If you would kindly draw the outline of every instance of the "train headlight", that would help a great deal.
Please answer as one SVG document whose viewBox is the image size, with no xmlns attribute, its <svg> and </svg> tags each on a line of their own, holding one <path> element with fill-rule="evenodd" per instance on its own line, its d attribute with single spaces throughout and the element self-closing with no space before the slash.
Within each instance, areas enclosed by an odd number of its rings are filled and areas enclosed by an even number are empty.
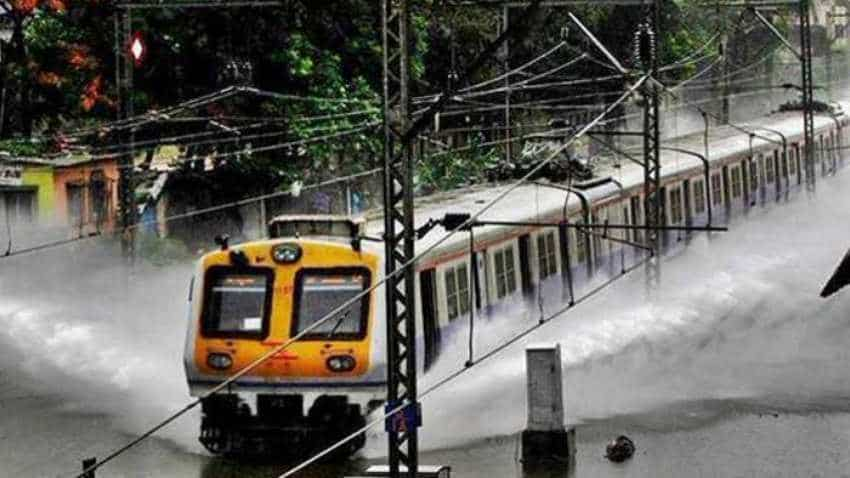
<svg viewBox="0 0 850 478">
<path fill-rule="evenodd" d="M 219 370 L 224 370 L 228 369 L 233 365 L 233 361 L 230 355 L 221 353 L 210 353 L 207 358 L 207 364 L 212 368 Z"/>
<path fill-rule="evenodd" d="M 326 365 L 329 370 L 333 372 L 347 372 L 353 370 L 357 364 L 353 356 L 347 355 L 340 355 L 338 356 L 333 356 L 329 357 L 326 361 Z"/>
<path fill-rule="evenodd" d="M 286 244 L 282 244 L 275 246 L 272 250 L 272 256 L 274 261 L 278 263 L 288 264 L 297 262 L 301 258 L 302 252 L 301 247 L 296 244 L 288 243 Z"/>
</svg>

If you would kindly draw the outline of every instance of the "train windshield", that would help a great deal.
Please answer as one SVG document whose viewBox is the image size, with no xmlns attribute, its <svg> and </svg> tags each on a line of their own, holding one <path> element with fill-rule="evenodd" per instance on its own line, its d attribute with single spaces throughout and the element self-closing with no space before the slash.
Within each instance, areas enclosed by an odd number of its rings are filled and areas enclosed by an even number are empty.
<svg viewBox="0 0 850 478">
<path fill-rule="evenodd" d="M 204 317 L 204 331 L 206 335 L 217 336 L 255 336 L 263 334 L 269 311 L 269 294 L 273 281 L 272 272 L 267 270 L 247 271 L 233 271 L 226 269 L 213 269 L 208 279 Z"/>
<path fill-rule="evenodd" d="M 304 339 L 341 340 L 358 340 L 364 338 L 366 334 L 368 311 L 368 294 L 354 302 L 319 325 L 315 325 L 346 302 L 350 301 L 369 287 L 369 272 L 364 269 L 345 270 L 333 269 L 305 269 L 300 272 L 297 279 L 297 289 L 298 293 L 293 321 L 293 336 L 307 331 Z"/>
</svg>

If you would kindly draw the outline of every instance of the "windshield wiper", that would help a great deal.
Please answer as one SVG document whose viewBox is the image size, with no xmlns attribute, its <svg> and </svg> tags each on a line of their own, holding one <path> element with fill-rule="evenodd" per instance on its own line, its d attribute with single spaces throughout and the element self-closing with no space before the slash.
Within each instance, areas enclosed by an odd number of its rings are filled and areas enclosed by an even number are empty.
<svg viewBox="0 0 850 478">
<path fill-rule="evenodd" d="M 340 317 L 336 322 L 331 330 L 328 335 L 328 338 L 332 338 L 335 336 L 337 329 L 341 326 L 343 322 L 349 318 L 350 314 L 350 309 L 342 313 Z"/>
</svg>

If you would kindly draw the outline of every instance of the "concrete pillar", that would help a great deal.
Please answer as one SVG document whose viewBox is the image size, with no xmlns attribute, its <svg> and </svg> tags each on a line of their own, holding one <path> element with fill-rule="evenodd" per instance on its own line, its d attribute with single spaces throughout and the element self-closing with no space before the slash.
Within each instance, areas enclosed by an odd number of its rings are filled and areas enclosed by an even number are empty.
<svg viewBox="0 0 850 478">
<path fill-rule="evenodd" d="M 543 464 L 562 463 L 570 466 L 574 463 L 575 449 L 575 433 L 573 428 L 567 429 L 564 425 L 564 416 L 560 346 L 547 344 L 530 346 L 526 349 L 528 418 L 526 430 L 522 433 L 522 459 L 525 466 L 533 466 Z"/>
</svg>

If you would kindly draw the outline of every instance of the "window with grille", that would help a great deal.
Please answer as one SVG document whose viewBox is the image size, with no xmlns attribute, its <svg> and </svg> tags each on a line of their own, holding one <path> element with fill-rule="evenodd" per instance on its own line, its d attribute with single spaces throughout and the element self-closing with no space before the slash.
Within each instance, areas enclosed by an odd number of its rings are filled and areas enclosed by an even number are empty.
<svg viewBox="0 0 850 478">
<path fill-rule="evenodd" d="M 695 181 L 694 184 L 694 210 L 696 214 L 700 214 L 704 212 L 706 207 L 705 196 L 705 190 L 703 181 Z"/>
<path fill-rule="evenodd" d="M 514 254 L 512 246 L 506 248 L 498 251 L 494 255 L 496 289 L 498 298 L 502 298 L 515 291 L 517 286 L 514 262 Z"/>
<path fill-rule="evenodd" d="M 557 273 L 557 265 L 555 241 L 555 236 L 554 232 L 549 232 L 537 236 L 537 246 L 540 281 Z"/>
<path fill-rule="evenodd" d="M 6 191 L 0 191 L 0 209 L 2 209 L 0 216 L 4 221 L 7 217 L 10 223 L 28 223 L 33 221 L 35 217 L 36 205 L 36 193 L 33 191 L 16 191 L 8 190 Z"/>
<path fill-rule="evenodd" d="M 447 307 L 447 311 L 449 320 L 453 320 L 460 316 L 469 312 L 470 293 L 468 267 L 466 263 L 445 269 L 444 276 L 446 289 Z"/>
</svg>

